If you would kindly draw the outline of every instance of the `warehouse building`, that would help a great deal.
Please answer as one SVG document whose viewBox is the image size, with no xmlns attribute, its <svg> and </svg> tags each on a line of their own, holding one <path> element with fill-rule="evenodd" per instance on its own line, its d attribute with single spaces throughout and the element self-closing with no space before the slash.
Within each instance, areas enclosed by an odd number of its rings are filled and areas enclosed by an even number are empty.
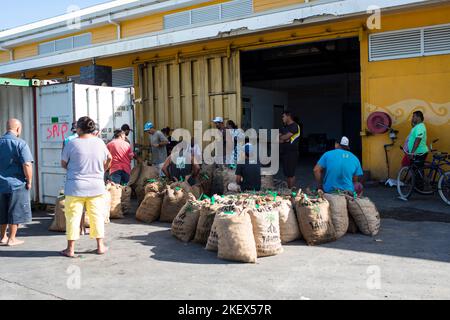
<svg viewBox="0 0 450 320">
<path fill-rule="evenodd" d="M 276 128 L 280 126 L 280 112 L 288 108 L 296 112 L 303 129 L 302 154 L 318 155 L 331 146 L 333 140 L 347 134 L 353 142 L 353 150 L 362 160 L 364 168 L 376 179 L 392 178 L 399 169 L 402 156 L 398 146 L 403 144 L 411 128 L 410 118 L 414 110 L 424 111 L 430 139 L 440 138 L 436 147 L 444 151 L 450 150 L 450 2 L 429 0 L 277 0 L 234 0 L 230 1 L 172 0 L 162 1 L 143 0 L 139 1 L 115 1 L 82 10 L 77 15 L 70 14 L 0 32 L 0 77 L 31 78 L 83 82 L 82 68 L 93 64 L 112 67 L 111 86 L 134 88 L 136 97 L 137 140 L 148 144 L 141 129 L 146 121 L 153 120 L 157 127 L 192 128 L 195 120 L 202 120 L 206 129 L 215 115 L 234 120 L 244 128 Z M 388 114 L 398 135 L 393 148 L 389 133 L 374 134 L 368 122 L 370 115 L 380 111 Z"/>
</svg>

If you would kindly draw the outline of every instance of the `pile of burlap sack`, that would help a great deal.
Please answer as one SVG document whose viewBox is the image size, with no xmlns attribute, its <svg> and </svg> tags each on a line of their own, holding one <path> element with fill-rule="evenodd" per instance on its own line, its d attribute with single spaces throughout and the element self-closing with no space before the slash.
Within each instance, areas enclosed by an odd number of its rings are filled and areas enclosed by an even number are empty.
<svg viewBox="0 0 450 320">
<path fill-rule="evenodd" d="M 300 190 L 298 193 L 281 195 L 273 192 L 265 193 L 244 193 L 231 195 L 209 197 L 204 196 L 199 199 L 189 198 L 172 222 L 172 234 L 178 239 L 184 242 L 192 241 L 206 246 L 207 250 L 218 252 L 218 257 L 222 259 L 256 264 L 257 258 L 276 255 L 283 252 L 282 245 L 301 239 L 305 240 L 308 245 L 317 245 L 335 241 L 348 233 L 355 233 L 359 231 L 368 236 L 375 236 L 380 231 L 380 216 L 374 204 L 368 198 L 356 198 L 346 195 L 312 194 L 308 195 Z"/>
</svg>

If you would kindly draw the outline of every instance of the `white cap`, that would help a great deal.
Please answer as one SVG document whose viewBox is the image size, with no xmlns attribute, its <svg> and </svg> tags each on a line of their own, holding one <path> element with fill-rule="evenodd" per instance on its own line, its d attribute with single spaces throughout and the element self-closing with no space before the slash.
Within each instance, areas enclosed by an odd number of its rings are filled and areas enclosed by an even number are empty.
<svg viewBox="0 0 450 320">
<path fill-rule="evenodd" d="M 345 137 L 342 137 L 340 144 L 342 146 L 350 147 L 348 146 L 350 146 L 350 142 L 348 138 L 344 136 Z"/>
<path fill-rule="evenodd" d="M 217 117 L 212 121 L 215 123 L 224 123 L 224 119 L 221 117 Z"/>
</svg>

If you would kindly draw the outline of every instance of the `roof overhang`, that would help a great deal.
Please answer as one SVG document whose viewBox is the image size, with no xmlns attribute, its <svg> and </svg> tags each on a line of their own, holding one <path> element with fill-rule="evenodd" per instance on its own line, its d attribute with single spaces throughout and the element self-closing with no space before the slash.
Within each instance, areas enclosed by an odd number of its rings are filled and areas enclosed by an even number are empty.
<svg viewBox="0 0 450 320">
<path fill-rule="evenodd" d="M 330 2 L 311 4 L 311 5 L 287 10 L 257 15 L 242 19 L 233 21 L 200 26 L 187 29 L 156 33 L 142 37 L 117 41 L 113 42 L 46 56 L 39 56 L 32 58 L 0 65 L 0 74 L 8 74 L 87 61 L 93 58 L 103 58 L 145 51 L 201 41 L 217 39 L 293 26 L 304 25 L 324 21 L 330 21 L 358 15 L 366 15 L 369 7 L 375 5 L 384 10 L 393 10 L 405 7 L 444 2 L 443 0 L 343 0 Z"/>
</svg>

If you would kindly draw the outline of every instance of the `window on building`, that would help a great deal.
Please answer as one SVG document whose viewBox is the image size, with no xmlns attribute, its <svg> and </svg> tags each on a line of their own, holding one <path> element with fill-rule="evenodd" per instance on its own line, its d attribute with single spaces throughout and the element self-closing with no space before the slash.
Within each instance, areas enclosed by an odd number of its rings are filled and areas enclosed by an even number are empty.
<svg viewBox="0 0 450 320">
<path fill-rule="evenodd" d="M 76 48 L 87 46 L 92 43 L 92 33 L 88 33 L 52 41 L 40 44 L 39 47 L 39 55 L 43 55 L 61 51 L 64 51 Z"/>
<path fill-rule="evenodd" d="M 164 29 L 170 29 L 184 27 L 204 23 L 238 18 L 250 15 L 254 13 L 253 4 L 253 0 L 236 0 L 218 5 L 214 5 L 177 13 L 164 16 Z"/>
</svg>

